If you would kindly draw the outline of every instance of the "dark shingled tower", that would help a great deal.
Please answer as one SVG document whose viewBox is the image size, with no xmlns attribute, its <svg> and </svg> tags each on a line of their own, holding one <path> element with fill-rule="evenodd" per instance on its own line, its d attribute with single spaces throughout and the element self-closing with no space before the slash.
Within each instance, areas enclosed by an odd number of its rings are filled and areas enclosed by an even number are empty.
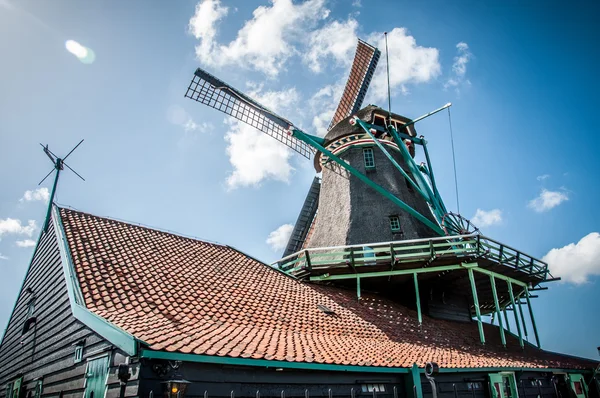
<svg viewBox="0 0 600 398">
<path fill-rule="evenodd" d="M 313 230 L 304 247 L 324 247 L 362 244 L 439 236 L 419 221 L 352 175 L 342 175 L 326 167 L 321 167 L 321 152 L 315 156 L 315 169 L 323 172 L 317 215 L 313 223 Z M 384 155 L 358 125 L 351 125 L 348 117 L 335 125 L 326 135 L 324 146 L 364 174 L 399 198 L 432 221 L 436 222 L 427 204 Z M 356 116 L 368 123 L 383 125 L 388 116 L 388 112 L 372 104 L 357 112 Z M 390 137 L 388 148 L 393 157 L 403 168 L 408 175 L 413 177 Z M 367 168 L 365 164 L 365 150 L 372 153 L 374 160 L 374 167 Z M 396 114 L 392 114 L 392 121 L 403 125 L 411 120 Z M 398 217 L 400 229 L 391 230 L 390 224 L 390 217 Z M 346 143 L 349 137 L 359 135 L 360 139 Z M 411 136 L 417 135 L 412 125 L 409 129 Z"/>
</svg>

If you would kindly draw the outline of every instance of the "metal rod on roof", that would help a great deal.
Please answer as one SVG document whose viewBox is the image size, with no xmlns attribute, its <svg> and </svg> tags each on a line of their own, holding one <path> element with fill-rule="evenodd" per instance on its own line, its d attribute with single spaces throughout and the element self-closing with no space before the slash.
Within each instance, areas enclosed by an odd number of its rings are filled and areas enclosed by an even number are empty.
<svg viewBox="0 0 600 398">
<path fill-rule="evenodd" d="M 360 282 L 360 278 L 357 274 L 356 278 L 357 284 L 357 299 L 360 300 L 361 298 L 361 293 Z"/>
<path fill-rule="evenodd" d="M 506 306 L 503 308 L 504 318 L 508 332 L 511 332 L 510 327 L 510 325 L 507 313 Z"/>
</svg>

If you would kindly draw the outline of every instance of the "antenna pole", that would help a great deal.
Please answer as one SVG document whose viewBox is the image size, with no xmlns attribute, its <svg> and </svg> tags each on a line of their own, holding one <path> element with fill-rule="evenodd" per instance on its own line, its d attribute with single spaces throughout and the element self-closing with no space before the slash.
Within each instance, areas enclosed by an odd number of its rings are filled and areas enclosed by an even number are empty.
<svg viewBox="0 0 600 398">
<path fill-rule="evenodd" d="M 63 162 L 62 161 L 61 159 L 57 159 L 57 161 L 55 165 L 56 173 L 52 189 L 50 196 L 44 227 L 44 232 L 48 232 L 47 231 L 49 224 L 51 211 L 52 209 L 53 201 L 55 194 L 60 174 L 61 169 L 58 166 L 59 162 Z"/>
<path fill-rule="evenodd" d="M 391 98 L 390 77 L 389 58 L 388 49 L 387 32 L 384 32 L 386 51 L 386 60 L 387 74 L 388 96 L 388 119 L 389 117 L 388 123 L 391 124 Z"/>
</svg>

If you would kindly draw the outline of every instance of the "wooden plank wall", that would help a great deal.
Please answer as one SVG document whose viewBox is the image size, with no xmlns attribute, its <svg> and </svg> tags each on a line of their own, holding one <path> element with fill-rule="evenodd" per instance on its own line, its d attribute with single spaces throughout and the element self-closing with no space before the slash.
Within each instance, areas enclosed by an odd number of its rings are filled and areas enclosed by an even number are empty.
<svg viewBox="0 0 600 398">
<path fill-rule="evenodd" d="M 106 354 L 111 355 L 111 374 L 108 379 L 108 398 L 118 397 L 119 385 L 115 375 L 118 364 L 125 361 L 125 357 L 108 342 L 72 316 L 56 235 L 51 222 L 48 231 L 43 233 L 29 269 L 0 346 L 0 398 L 5 398 L 7 384 L 23 375 L 23 385 L 20 397 L 27 398 L 30 391 L 33 397 L 38 378 L 43 381 L 42 397 L 57 397 L 62 393 L 63 398 L 79 398 L 83 395 L 87 360 L 92 357 Z M 35 308 L 33 314 L 36 318 L 36 322 L 27 333 L 23 334 L 23 326 L 26 320 L 29 302 L 35 295 Z M 75 343 L 85 339 L 83 359 L 80 363 L 74 363 Z M 128 396 L 137 397 L 136 364 L 133 364 L 134 376 L 126 391 Z"/>
<path fill-rule="evenodd" d="M 362 385 L 371 384 L 381 384 L 385 386 L 385 392 L 375 394 L 376 398 L 394 398 L 394 386 L 396 389 L 398 398 L 404 397 L 406 374 L 351 372 L 313 371 L 254 367 L 215 365 L 183 362 L 177 372 L 185 379 L 191 382 L 184 398 L 202 398 L 206 397 L 240 398 L 244 397 L 257 398 L 257 391 L 260 397 L 287 398 L 297 397 L 302 398 L 309 397 L 328 397 L 331 389 L 331 396 L 350 398 L 353 387 L 356 397 L 374 398 L 373 392 L 362 392 Z M 153 397 L 162 397 L 164 393 L 164 381 L 175 374 L 175 371 L 169 368 L 169 372 L 161 377 L 152 369 L 157 365 L 162 366 L 168 365 L 166 361 L 146 360 L 140 372 L 141 384 L 140 397 L 149 398 L 151 390 Z"/>
</svg>

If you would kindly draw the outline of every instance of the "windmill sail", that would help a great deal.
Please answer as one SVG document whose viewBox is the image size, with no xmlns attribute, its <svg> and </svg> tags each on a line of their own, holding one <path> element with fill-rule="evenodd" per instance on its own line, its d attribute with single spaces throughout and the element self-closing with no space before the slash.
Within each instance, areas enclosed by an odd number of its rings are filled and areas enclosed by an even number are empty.
<svg viewBox="0 0 600 398">
<path fill-rule="evenodd" d="M 359 39 L 355 55 L 348 80 L 345 87 L 344 91 L 328 130 L 330 129 L 342 120 L 356 112 L 360 109 L 364 99 L 380 56 L 380 50 Z"/>
<path fill-rule="evenodd" d="M 314 178 L 302 208 L 294 227 L 283 255 L 285 257 L 302 249 L 304 243 L 307 237 L 308 233 L 316 214 L 317 210 L 321 185 L 320 178 L 314 177 Z"/>
<path fill-rule="evenodd" d="M 186 97 L 216 109 L 254 127 L 259 130 L 283 143 L 309 160 L 313 151 L 307 144 L 289 135 L 288 130 L 293 124 L 284 118 L 279 116 L 254 100 L 198 67 L 184 97 Z"/>
</svg>

